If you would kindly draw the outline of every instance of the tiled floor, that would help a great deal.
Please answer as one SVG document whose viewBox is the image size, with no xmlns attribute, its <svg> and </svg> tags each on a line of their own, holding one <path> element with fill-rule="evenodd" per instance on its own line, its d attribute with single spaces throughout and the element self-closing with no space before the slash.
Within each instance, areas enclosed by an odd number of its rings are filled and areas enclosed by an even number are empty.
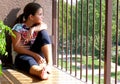
<svg viewBox="0 0 120 84">
<path fill-rule="evenodd" d="M 72 77 L 66 73 L 61 71 L 54 67 L 53 66 L 52 73 L 50 75 L 49 79 L 47 80 L 42 81 L 37 78 L 32 76 L 25 73 L 23 73 L 19 71 L 11 69 L 9 69 L 3 70 L 3 74 L 0 78 L 0 84 L 86 84 L 82 82 L 81 81 L 76 79 L 77 78 Z"/>
</svg>

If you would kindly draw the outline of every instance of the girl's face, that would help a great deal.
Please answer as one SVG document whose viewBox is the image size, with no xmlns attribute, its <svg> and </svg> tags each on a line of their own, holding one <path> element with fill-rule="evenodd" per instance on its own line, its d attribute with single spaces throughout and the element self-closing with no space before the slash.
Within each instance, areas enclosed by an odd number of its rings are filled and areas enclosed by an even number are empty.
<svg viewBox="0 0 120 84">
<path fill-rule="evenodd" d="M 33 20 L 32 20 L 34 24 L 40 24 L 43 20 L 43 9 L 41 8 L 39 9 L 38 10 L 33 17 Z"/>
</svg>

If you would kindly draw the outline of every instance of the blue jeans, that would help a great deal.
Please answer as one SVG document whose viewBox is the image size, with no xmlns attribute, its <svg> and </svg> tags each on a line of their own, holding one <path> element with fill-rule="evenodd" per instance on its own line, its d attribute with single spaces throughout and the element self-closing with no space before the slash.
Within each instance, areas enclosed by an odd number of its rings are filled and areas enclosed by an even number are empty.
<svg viewBox="0 0 120 84">
<path fill-rule="evenodd" d="M 30 50 L 39 54 L 40 54 L 40 57 L 41 55 L 44 59 L 43 53 L 41 51 L 41 47 L 48 44 L 51 44 L 51 41 L 48 34 L 46 30 L 41 30 L 43 31 L 39 31 L 37 36 L 33 44 L 30 49 Z M 31 67 L 31 66 L 35 65 L 39 65 L 38 64 L 34 58 L 28 55 L 24 54 L 18 54 L 16 57 L 15 61 L 15 65 L 18 69 L 23 70 L 29 72 L 29 71 Z"/>
</svg>

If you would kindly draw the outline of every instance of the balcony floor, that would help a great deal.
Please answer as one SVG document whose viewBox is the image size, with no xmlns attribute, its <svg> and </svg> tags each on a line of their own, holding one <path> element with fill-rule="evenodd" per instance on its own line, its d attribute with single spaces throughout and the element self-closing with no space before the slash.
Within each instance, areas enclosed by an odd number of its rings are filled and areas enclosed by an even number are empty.
<svg viewBox="0 0 120 84">
<path fill-rule="evenodd" d="M 37 78 L 22 72 L 12 69 L 7 69 L 3 70 L 3 74 L 4 75 L 0 76 L 0 84 L 84 84 L 86 83 L 82 82 L 79 80 L 75 78 L 60 70 L 54 67 L 53 66 L 52 73 L 50 75 L 49 79 L 47 80 L 42 81 Z"/>
</svg>

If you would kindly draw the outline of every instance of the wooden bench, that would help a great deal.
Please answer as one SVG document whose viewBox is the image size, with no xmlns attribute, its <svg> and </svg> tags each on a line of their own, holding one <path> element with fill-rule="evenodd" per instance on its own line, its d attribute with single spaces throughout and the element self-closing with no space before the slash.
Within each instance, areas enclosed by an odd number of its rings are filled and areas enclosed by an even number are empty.
<svg viewBox="0 0 120 84">
<path fill-rule="evenodd" d="M 77 79 L 64 72 L 60 70 L 55 67 L 52 68 L 52 74 L 51 72 L 50 76 L 48 80 L 41 80 L 38 78 L 30 75 L 24 72 L 19 71 L 14 69 L 4 69 L 3 72 L 2 76 L 0 76 L 0 84 L 86 84 Z"/>
</svg>

